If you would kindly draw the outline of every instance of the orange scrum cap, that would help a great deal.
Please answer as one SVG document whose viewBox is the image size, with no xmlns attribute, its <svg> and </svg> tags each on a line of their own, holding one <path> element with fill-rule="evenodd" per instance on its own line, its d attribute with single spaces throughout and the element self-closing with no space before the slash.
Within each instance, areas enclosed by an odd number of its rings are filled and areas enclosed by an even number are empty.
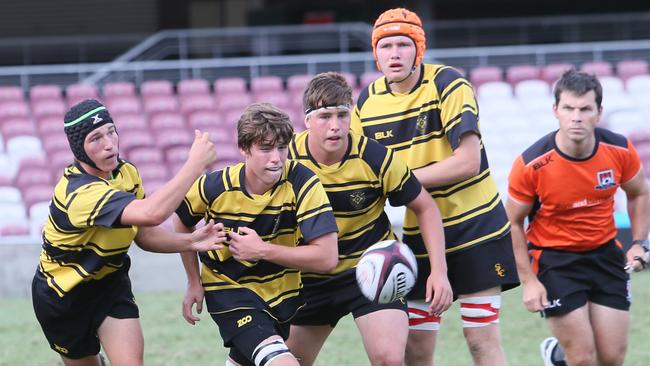
<svg viewBox="0 0 650 366">
<path fill-rule="evenodd" d="M 384 37 L 402 35 L 410 38 L 414 41 L 416 48 L 416 56 L 414 64 L 414 68 L 420 65 L 424 56 L 426 45 L 425 33 L 423 29 L 421 20 L 417 14 L 404 8 L 394 8 L 386 11 L 378 17 L 374 25 L 372 35 L 372 46 L 375 59 L 377 61 L 377 54 L 376 47 L 379 40 Z M 378 61 L 376 66 L 379 68 Z"/>
</svg>

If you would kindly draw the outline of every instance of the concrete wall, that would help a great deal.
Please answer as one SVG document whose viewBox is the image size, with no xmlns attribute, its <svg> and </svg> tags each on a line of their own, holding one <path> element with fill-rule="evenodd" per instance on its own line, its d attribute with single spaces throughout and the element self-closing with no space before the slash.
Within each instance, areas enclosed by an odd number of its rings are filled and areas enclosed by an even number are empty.
<svg viewBox="0 0 650 366">
<path fill-rule="evenodd" d="M 130 273 L 135 293 L 150 292 L 169 290 L 184 290 L 187 282 L 179 254 L 162 254 L 145 252 L 134 244 L 129 251 L 132 261 Z M 0 266 L 0 298 L 15 297 L 29 297 L 31 292 L 31 282 L 37 266 L 40 250 L 40 244 L 21 244 L 17 245 L 0 245 L 0 262 L 4 265 Z"/>
</svg>

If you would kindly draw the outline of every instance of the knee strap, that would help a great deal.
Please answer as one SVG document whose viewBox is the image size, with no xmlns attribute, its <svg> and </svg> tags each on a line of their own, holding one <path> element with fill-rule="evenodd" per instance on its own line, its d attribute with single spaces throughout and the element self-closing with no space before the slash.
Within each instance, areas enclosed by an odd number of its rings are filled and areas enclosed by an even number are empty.
<svg viewBox="0 0 650 366">
<path fill-rule="evenodd" d="M 441 317 L 429 313 L 429 307 L 427 303 L 422 301 L 416 301 L 408 300 L 409 330 L 419 330 L 438 331 L 440 328 Z"/>
<path fill-rule="evenodd" d="M 476 327 L 483 327 L 492 324 L 497 324 L 499 321 L 499 311 L 501 304 L 501 295 L 495 295 L 493 296 L 483 296 L 469 297 L 460 299 L 460 312 L 463 323 L 463 327 L 467 328 Z"/>
<path fill-rule="evenodd" d="M 290 354 L 290 351 L 282 339 L 277 339 L 270 342 L 258 345 L 253 352 L 252 358 L 256 366 L 264 366 L 270 363 L 274 359 L 285 354 Z"/>
</svg>

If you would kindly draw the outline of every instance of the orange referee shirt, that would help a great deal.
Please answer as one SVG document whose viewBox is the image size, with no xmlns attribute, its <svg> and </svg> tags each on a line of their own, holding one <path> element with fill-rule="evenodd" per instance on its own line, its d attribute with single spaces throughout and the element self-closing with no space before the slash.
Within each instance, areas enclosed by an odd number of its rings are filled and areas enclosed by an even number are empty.
<svg viewBox="0 0 650 366">
<path fill-rule="evenodd" d="M 626 137 L 604 129 L 595 128 L 596 142 L 593 154 L 585 159 L 576 159 L 563 154 L 555 144 L 556 131 L 545 136 L 532 145 L 515 160 L 509 178 L 508 197 L 519 202 L 533 205 L 526 234 L 528 241 L 536 246 L 571 251 L 585 251 L 594 249 L 617 236 L 613 215 L 614 195 L 619 186 L 633 178 L 640 171 L 640 159 L 634 147 Z"/>
</svg>

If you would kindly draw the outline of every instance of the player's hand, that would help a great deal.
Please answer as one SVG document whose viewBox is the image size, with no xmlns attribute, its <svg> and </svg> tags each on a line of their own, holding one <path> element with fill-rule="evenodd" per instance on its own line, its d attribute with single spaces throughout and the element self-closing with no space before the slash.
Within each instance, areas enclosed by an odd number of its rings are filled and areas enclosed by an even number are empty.
<svg viewBox="0 0 650 366">
<path fill-rule="evenodd" d="M 528 311 L 533 312 L 538 312 L 543 310 L 549 306 L 549 303 L 547 297 L 547 292 L 543 284 L 536 278 L 533 278 L 523 284 L 523 301 Z"/>
<path fill-rule="evenodd" d="M 200 321 L 200 318 L 193 313 L 193 307 L 196 303 L 196 309 L 197 315 L 201 314 L 203 305 L 204 295 L 204 291 L 202 286 L 200 282 L 196 281 L 197 282 L 189 283 L 182 303 L 182 313 L 185 320 L 191 325 L 195 325 L 195 322 Z"/>
<path fill-rule="evenodd" d="M 430 303 L 429 307 L 432 314 L 439 316 L 450 307 L 453 301 L 453 293 L 446 272 L 438 274 L 432 272 L 427 279 L 425 302 Z"/>
<path fill-rule="evenodd" d="M 202 172 L 210 166 L 216 159 L 216 151 L 213 143 L 210 141 L 208 133 L 195 130 L 195 138 L 189 152 L 188 156 L 187 163 L 195 165 Z"/>
<path fill-rule="evenodd" d="M 210 220 L 206 225 L 192 232 L 191 237 L 191 250 L 199 252 L 202 252 L 214 250 L 218 250 L 222 248 L 222 243 L 226 241 L 226 234 L 222 223 L 215 224 L 213 220 Z"/>
<path fill-rule="evenodd" d="M 625 269 L 628 273 L 641 271 L 648 266 L 648 261 L 650 257 L 643 247 L 638 244 L 633 244 L 630 248 L 626 253 L 627 261 Z"/>
<path fill-rule="evenodd" d="M 238 232 L 230 232 L 230 244 L 229 249 L 235 259 L 239 261 L 245 261 L 254 262 L 264 258 L 264 251 L 268 246 L 259 236 L 254 229 L 246 227 L 239 227 Z"/>
</svg>

